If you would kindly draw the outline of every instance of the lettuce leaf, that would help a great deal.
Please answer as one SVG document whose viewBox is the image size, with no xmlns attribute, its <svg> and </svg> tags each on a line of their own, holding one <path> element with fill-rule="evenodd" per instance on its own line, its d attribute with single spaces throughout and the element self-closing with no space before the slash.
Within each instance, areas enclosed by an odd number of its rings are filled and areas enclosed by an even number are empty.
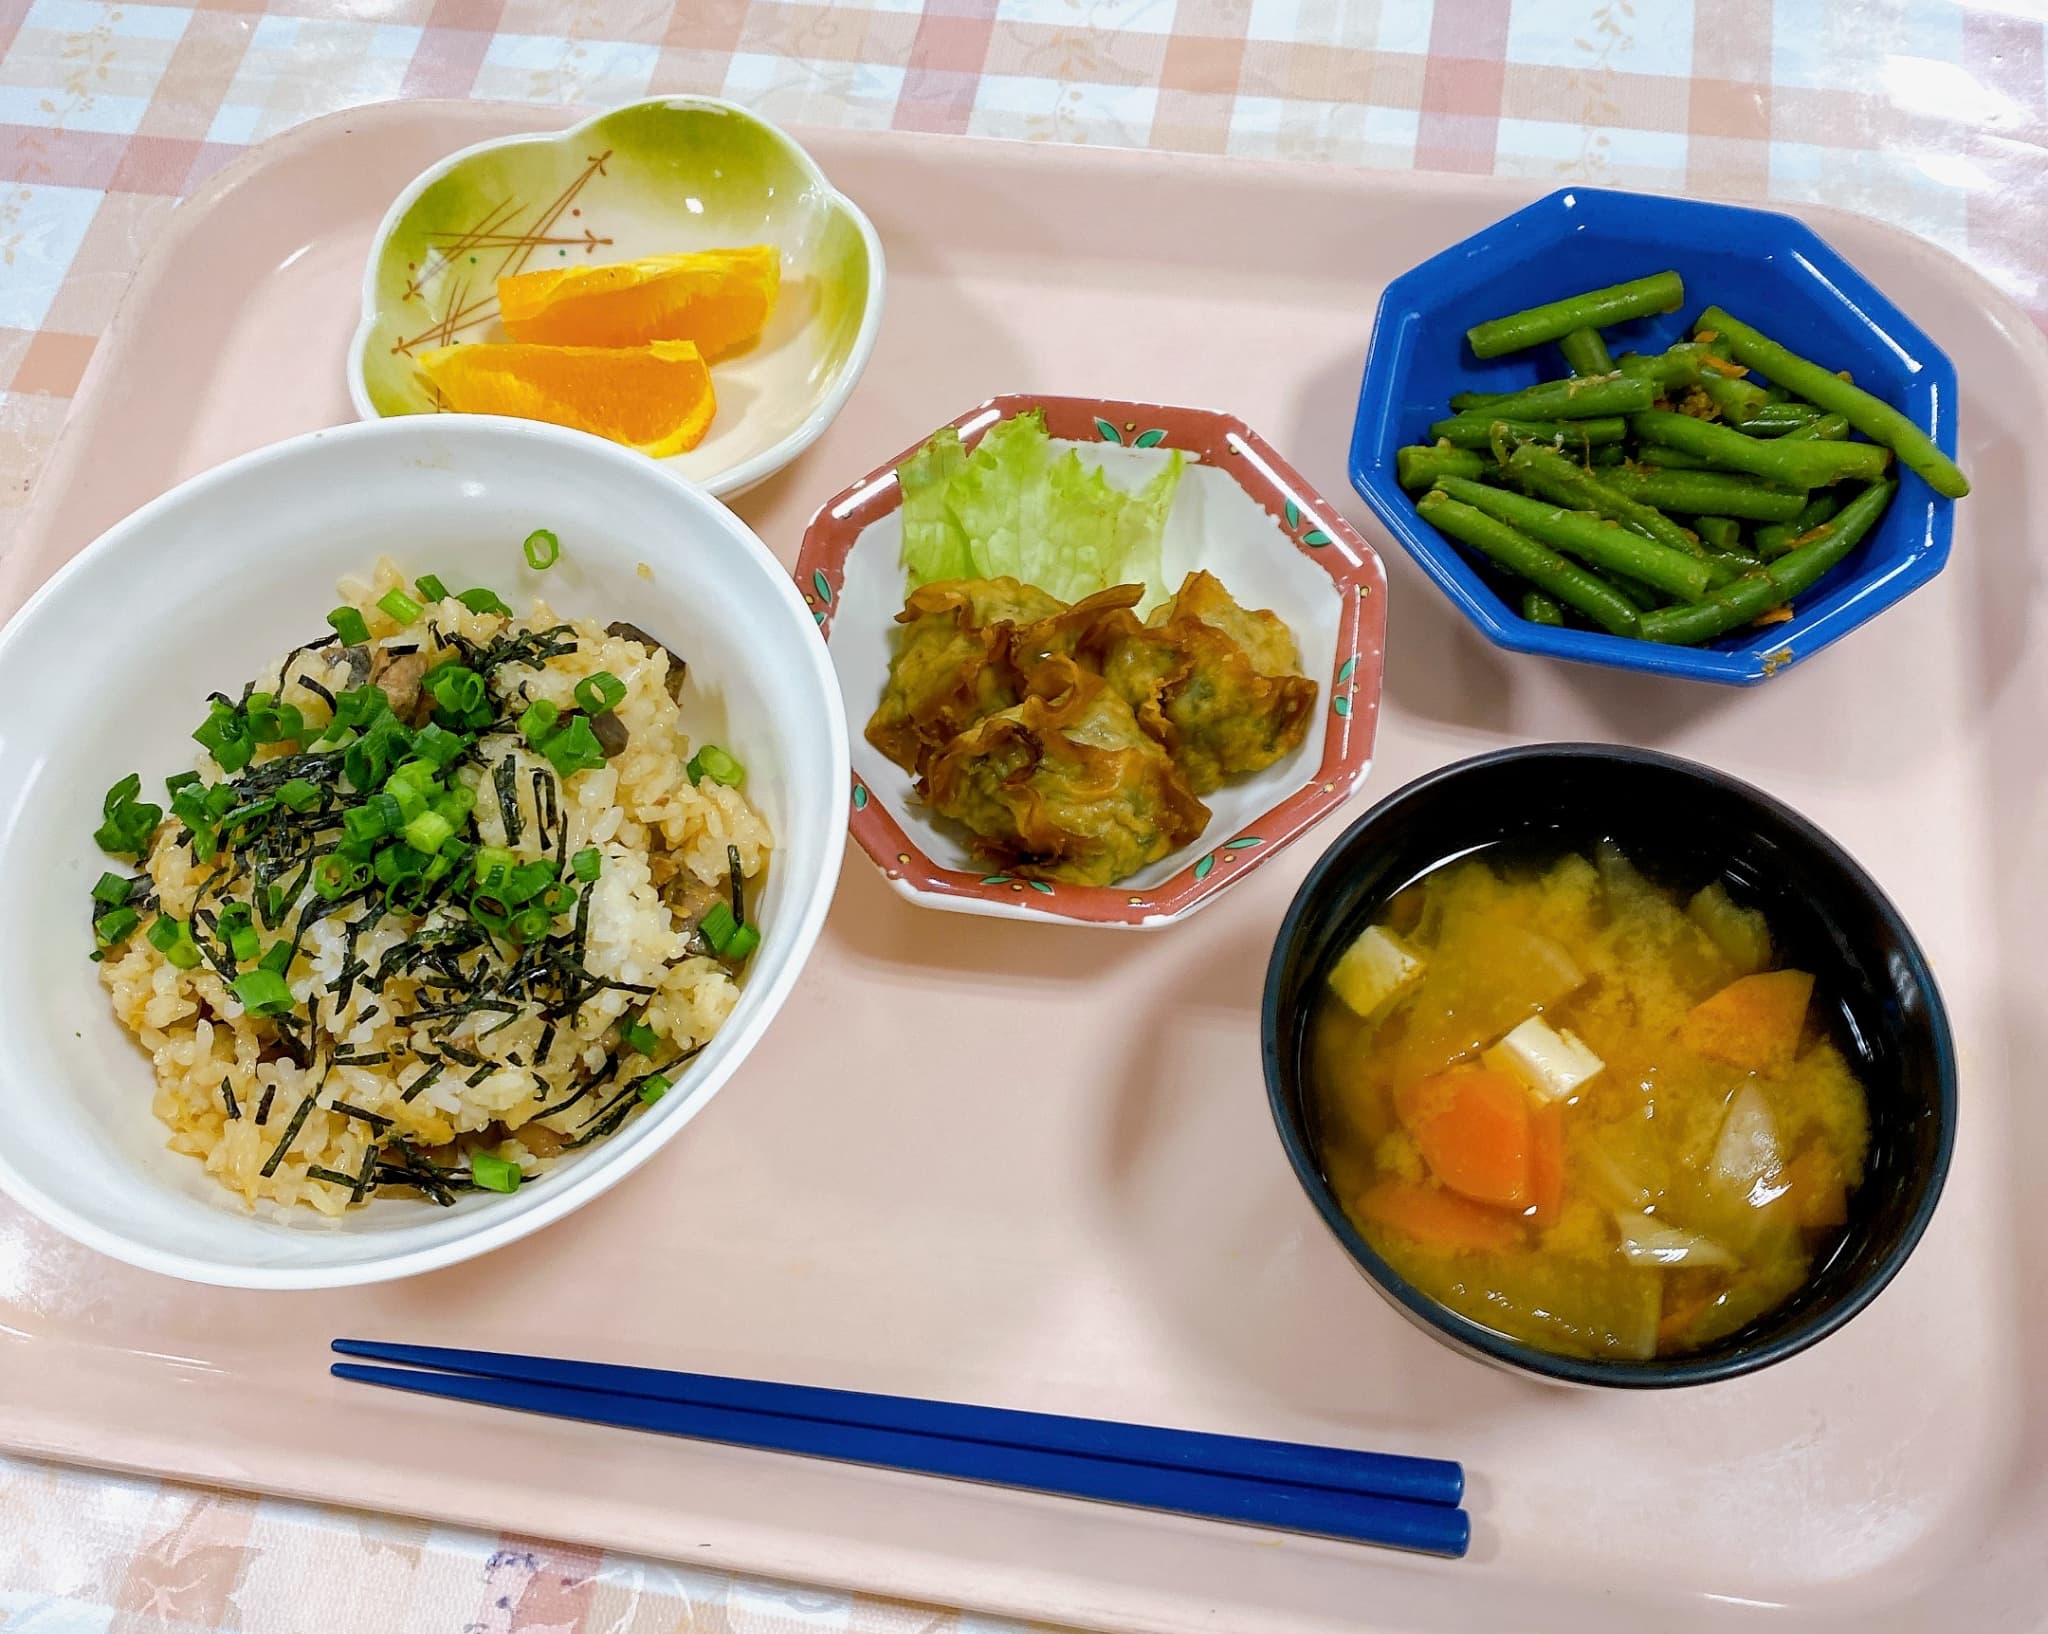
<svg viewBox="0 0 2048 1634">
<path fill-rule="evenodd" d="M 973 577 L 966 535 L 946 505 L 947 487 L 968 462 L 956 428 L 948 426 L 939 432 L 897 469 L 902 495 L 902 559 L 911 576 L 912 587 L 928 581 Z"/>
<path fill-rule="evenodd" d="M 943 430 L 898 470 L 904 494 L 904 562 L 910 589 L 936 579 L 1011 577 L 1071 602 L 1113 585 L 1136 582 L 1147 588 L 1141 611 L 1165 600 L 1161 543 L 1184 463 L 1178 450 L 1141 490 L 1130 492 L 1113 483 L 1101 466 L 1086 464 L 1072 446 L 1056 457 L 1040 411 L 996 423 L 964 457 L 955 431 Z"/>
</svg>

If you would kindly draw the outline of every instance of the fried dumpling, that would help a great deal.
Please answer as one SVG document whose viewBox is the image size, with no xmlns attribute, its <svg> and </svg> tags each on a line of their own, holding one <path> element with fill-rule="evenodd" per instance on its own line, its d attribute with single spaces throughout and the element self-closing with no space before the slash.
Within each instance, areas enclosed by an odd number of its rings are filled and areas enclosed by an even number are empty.
<svg viewBox="0 0 2048 1634">
<path fill-rule="evenodd" d="M 1108 885 L 1170 854 L 1198 836 L 1210 817 L 1159 744 L 1140 728 L 1127 702 L 1098 675 L 1057 656 L 1042 663 L 1029 677 L 1024 698 L 955 738 L 929 764 L 924 793 L 935 811 L 965 825 L 976 837 L 981 855 L 1022 875 L 1089 885 Z"/>
<path fill-rule="evenodd" d="M 1021 676 L 1010 660 L 1010 641 L 1019 625 L 1033 625 L 1063 611 L 1065 605 L 1045 592 L 1011 579 L 937 581 L 912 592 L 896 621 L 903 626 L 882 700 L 864 731 L 868 741 L 902 768 L 920 776 L 929 757 L 982 717 L 1013 706 L 1021 696 Z"/>
<path fill-rule="evenodd" d="M 1293 636 L 1272 612 L 1242 608 L 1212 574 L 1191 572 L 1175 597 L 1142 625 L 1128 614 L 1098 623 L 1089 650 L 1110 686 L 1126 700 L 1144 730 L 1163 744 L 1195 793 L 1208 794 L 1231 777 L 1263 770 L 1294 749 L 1305 737 L 1319 689 L 1299 673 Z"/>
</svg>

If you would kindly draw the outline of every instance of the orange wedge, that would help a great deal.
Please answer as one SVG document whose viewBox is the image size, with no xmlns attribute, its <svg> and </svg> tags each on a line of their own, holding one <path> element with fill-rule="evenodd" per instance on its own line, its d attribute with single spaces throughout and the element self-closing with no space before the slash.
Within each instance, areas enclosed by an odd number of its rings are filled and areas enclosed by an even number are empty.
<svg viewBox="0 0 2048 1634">
<path fill-rule="evenodd" d="M 779 288 L 780 254 L 774 246 L 757 245 L 744 248 L 662 255 L 606 265 L 542 269 L 497 280 L 501 321 L 510 339 L 525 343 L 619 347 L 665 340 L 692 340 L 706 357 L 716 357 L 757 338 L 773 308 Z"/>
<path fill-rule="evenodd" d="M 631 348 L 611 348 L 506 344 L 462 344 L 426 352 L 418 365 L 447 407 L 459 412 L 502 415 L 544 421 L 586 431 L 661 457 L 692 449 L 702 440 L 717 409 L 709 372 L 696 346 L 688 341 L 665 341 Z"/>
</svg>

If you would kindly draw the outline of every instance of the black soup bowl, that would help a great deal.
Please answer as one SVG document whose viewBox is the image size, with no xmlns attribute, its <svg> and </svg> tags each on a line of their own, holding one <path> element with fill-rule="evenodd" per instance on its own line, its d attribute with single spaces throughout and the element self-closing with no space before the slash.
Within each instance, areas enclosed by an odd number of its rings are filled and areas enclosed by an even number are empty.
<svg viewBox="0 0 2048 1634">
<path fill-rule="evenodd" d="M 1543 1378 L 1577 1385 L 1648 1388 L 1701 1384 L 1743 1376 L 1796 1354 L 1844 1325 L 1873 1299 L 1911 1254 L 1934 1210 L 1952 1153 L 1957 1071 L 1944 1007 L 1923 955 L 1897 910 L 1853 859 L 1815 826 L 1763 792 L 1705 766 L 1650 751 L 1591 744 L 1554 744 L 1507 750 L 1451 765 L 1403 787 L 1352 825 L 1311 871 L 1291 905 L 1270 961 L 1263 1005 L 1263 1057 L 1272 1113 L 1295 1172 L 1324 1221 L 1376 1289 L 1414 1322 L 1472 1357 Z M 1346 1215 L 1322 1167 L 1307 1076 L 1309 1015 L 1331 965 L 1393 893 L 1447 861 L 1502 846 L 1514 853 L 1587 850 L 1610 839 L 1654 876 L 1693 890 L 1720 878 L 1738 899 L 1762 909 L 1791 962 L 1817 973 L 1818 989 L 1837 1009 L 1835 1032 L 1869 1094 L 1871 1141 L 1864 1179 L 1849 1200 L 1849 1220 L 1836 1245 L 1791 1298 L 1750 1325 L 1696 1352 L 1651 1360 L 1588 1359 L 1552 1353 L 1486 1328 L 1413 1288 L 1374 1250 Z"/>
</svg>

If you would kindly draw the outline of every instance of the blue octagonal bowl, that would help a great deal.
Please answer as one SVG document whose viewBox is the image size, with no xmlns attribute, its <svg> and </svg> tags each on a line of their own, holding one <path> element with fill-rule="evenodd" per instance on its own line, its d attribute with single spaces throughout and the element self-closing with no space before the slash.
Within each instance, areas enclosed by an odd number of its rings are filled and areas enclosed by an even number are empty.
<svg viewBox="0 0 2048 1634">
<path fill-rule="evenodd" d="M 1472 357 L 1463 335 L 1474 323 L 1597 287 L 1675 267 L 1686 281 L 1684 310 L 1606 330 L 1613 352 L 1659 350 L 1682 338 L 1690 319 L 1717 303 L 1803 355 L 1840 370 L 1908 415 L 1954 456 L 1957 381 L 1948 357 L 1882 293 L 1806 225 L 1779 212 L 1583 187 L 1555 192 L 1425 261 L 1387 286 L 1377 316 L 1350 447 L 1351 481 L 1382 523 L 1481 632 L 1503 648 L 1634 671 L 1736 685 L 1760 682 L 1831 644 L 1935 576 L 1948 560 L 1953 506 L 1908 469 L 1894 467 L 1901 488 L 1879 525 L 1850 557 L 1797 602 L 1791 622 L 1734 633 L 1702 648 L 1684 648 L 1528 622 L 1494 590 L 1459 547 L 1423 522 L 1395 476 L 1396 450 L 1421 441 L 1457 391 L 1510 391 L 1567 372 L 1554 344 L 1487 361 Z"/>
</svg>

